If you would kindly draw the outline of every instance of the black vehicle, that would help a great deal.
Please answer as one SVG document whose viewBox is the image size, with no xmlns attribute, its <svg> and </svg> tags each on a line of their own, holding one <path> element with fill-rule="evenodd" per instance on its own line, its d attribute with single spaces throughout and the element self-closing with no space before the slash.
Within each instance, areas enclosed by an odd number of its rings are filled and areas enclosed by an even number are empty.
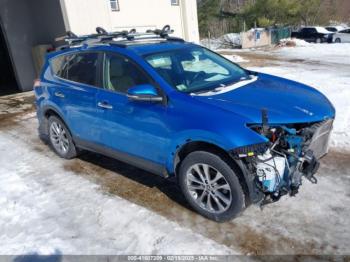
<svg viewBox="0 0 350 262">
<path fill-rule="evenodd" d="M 334 33 L 331 32 L 322 27 L 305 27 L 296 32 L 292 32 L 292 38 L 296 38 L 301 39 L 308 42 L 320 43 L 324 43 L 324 42 L 328 43 L 332 43 Z"/>
</svg>

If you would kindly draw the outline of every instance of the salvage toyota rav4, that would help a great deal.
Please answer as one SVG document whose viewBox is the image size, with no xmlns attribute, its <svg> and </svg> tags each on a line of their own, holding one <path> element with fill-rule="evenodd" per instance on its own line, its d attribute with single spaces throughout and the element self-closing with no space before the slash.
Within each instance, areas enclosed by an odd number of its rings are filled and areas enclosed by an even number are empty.
<svg viewBox="0 0 350 262">
<path fill-rule="evenodd" d="M 94 35 L 78 37 L 71 33 L 67 36 L 68 45 L 64 48 L 49 54 L 40 77 L 34 85 L 40 134 L 58 155 L 67 159 L 73 158 L 83 149 L 103 154 L 165 177 L 175 177 L 188 203 L 200 214 L 215 221 L 227 221 L 237 216 L 251 203 L 262 205 L 277 201 L 284 195 L 296 195 L 303 180 L 307 179 L 313 183 L 317 182 L 315 175 L 319 167 L 319 160 L 328 152 L 328 144 L 336 110 L 325 96 L 311 87 L 285 79 L 244 69 L 221 56 L 200 46 L 170 36 L 168 26 L 162 30 L 155 30 L 142 34 L 135 31 L 108 33 L 101 29 Z"/>
</svg>

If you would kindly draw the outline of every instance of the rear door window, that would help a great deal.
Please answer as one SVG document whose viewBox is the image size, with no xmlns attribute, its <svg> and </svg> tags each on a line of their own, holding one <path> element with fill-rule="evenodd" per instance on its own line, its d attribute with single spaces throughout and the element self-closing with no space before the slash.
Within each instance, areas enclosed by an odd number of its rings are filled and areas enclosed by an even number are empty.
<svg viewBox="0 0 350 262">
<path fill-rule="evenodd" d="M 307 34 L 308 33 L 308 29 L 307 28 L 303 28 L 302 30 L 301 28 L 301 33 L 303 34 Z"/>
<path fill-rule="evenodd" d="M 86 52 L 82 53 L 79 53 L 61 56 L 53 59 L 51 63 L 52 70 L 55 75 L 61 78 L 69 80 L 75 82 L 89 85 L 94 86 L 98 86 L 98 60 L 99 54 L 96 52 Z"/>
</svg>

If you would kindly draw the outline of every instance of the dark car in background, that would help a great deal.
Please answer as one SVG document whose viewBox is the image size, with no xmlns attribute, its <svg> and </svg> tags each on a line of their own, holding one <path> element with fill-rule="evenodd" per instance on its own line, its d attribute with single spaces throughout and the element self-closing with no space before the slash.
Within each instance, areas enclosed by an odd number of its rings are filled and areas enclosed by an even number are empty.
<svg viewBox="0 0 350 262">
<path fill-rule="evenodd" d="M 333 35 L 334 33 L 329 31 L 322 27 L 303 27 L 297 32 L 292 32 L 292 33 L 291 37 L 301 39 L 307 42 L 322 43 L 332 43 L 333 39 Z"/>
</svg>

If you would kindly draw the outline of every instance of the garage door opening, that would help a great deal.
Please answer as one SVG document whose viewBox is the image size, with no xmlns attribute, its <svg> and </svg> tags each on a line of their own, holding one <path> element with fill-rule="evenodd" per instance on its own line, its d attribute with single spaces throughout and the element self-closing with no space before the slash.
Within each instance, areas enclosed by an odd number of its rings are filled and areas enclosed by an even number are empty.
<svg viewBox="0 0 350 262">
<path fill-rule="evenodd" d="M 0 96 L 5 95 L 11 94 L 19 92 L 19 90 L 16 79 L 11 60 L 9 52 L 1 25 L 0 26 Z"/>
</svg>

